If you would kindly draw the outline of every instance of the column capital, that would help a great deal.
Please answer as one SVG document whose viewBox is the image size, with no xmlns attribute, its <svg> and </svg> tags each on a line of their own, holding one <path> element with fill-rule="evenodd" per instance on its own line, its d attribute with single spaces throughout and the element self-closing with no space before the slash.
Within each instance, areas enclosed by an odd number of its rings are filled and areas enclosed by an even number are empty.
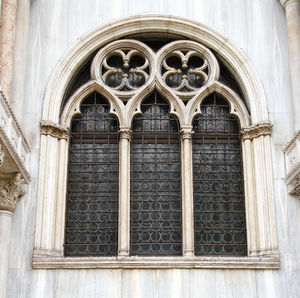
<svg viewBox="0 0 300 298">
<path fill-rule="evenodd" d="M 120 139 L 124 139 L 131 140 L 132 131 L 128 128 L 123 128 L 119 130 L 120 135 Z"/>
<path fill-rule="evenodd" d="M 285 9 L 289 4 L 297 2 L 300 3 L 300 0 L 280 0 L 280 2 Z"/>
<path fill-rule="evenodd" d="M 19 200 L 26 194 L 28 186 L 24 179 L 22 178 L 20 172 L 12 177 L 0 177 L 0 210 L 7 210 L 13 212 L 15 211 L 16 205 Z"/>
<path fill-rule="evenodd" d="M 180 135 L 182 140 L 187 139 L 192 139 L 192 135 L 194 132 L 192 128 L 193 127 L 189 127 L 187 128 L 182 128 L 180 131 Z"/>
</svg>

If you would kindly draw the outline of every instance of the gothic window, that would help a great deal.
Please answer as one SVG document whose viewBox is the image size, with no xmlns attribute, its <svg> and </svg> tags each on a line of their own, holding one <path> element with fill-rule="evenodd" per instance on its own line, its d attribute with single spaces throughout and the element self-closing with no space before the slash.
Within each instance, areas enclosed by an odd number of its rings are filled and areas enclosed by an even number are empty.
<svg viewBox="0 0 300 298">
<path fill-rule="evenodd" d="M 130 39 L 124 39 L 124 26 L 119 22 L 90 35 L 86 44 L 81 40 L 62 61 L 52 77 L 47 90 L 41 126 L 41 145 L 39 191 L 35 244 L 33 262 L 34 268 L 278 268 L 278 257 L 272 188 L 272 173 L 270 143 L 271 125 L 267 121 L 264 93 L 247 57 L 227 40 L 205 26 L 174 18 L 160 16 L 145 22 L 141 20 L 130 21 Z M 152 28 L 163 28 L 169 23 L 166 35 L 161 31 L 156 38 Z M 112 43 L 111 26 L 115 26 L 114 35 L 121 37 Z"/>
<path fill-rule="evenodd" d="M 131 245 L 130 255 L 181 255 L 182 251 L 181 195 L 181 169 L 179 131 L 179 125 L 177 119 L 169 115 L 169 104 L 156 91 L 144 100 L 141 106 L 142 114 L 134 117 L 132 127 L 131 154 L 131 210 L 130 223 Z"/>
<path fill-rule="evenodd" d="M 70 132 L 69 153 L 68 178 L 66 210 L 65 254 L 68 256 L 81 255 L 117 255 L 118 216 L 118 158 L 119 154 L 118 139 L 118 123 L 117 119 L 109 114 L 109 104 L 103 97 L 95 92 L 81 103 L 81 115 L 75 116 L 72 120 Z"/>
</svg>

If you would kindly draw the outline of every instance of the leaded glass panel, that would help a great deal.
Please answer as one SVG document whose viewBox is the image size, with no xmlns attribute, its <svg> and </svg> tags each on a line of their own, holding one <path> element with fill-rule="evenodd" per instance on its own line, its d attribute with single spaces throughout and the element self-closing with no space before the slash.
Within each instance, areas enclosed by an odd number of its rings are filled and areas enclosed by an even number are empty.
<svg viewBox="0 0 300 298">
<path fill-rule="evenodd" d="M 113 116 L 109 115 L 109 104 L 103 97 L 95 93 L 82 102 L 81 107 L 81 115 L 74 117 L 71 125 L 69 149 L 68 181 L 66 215 L 65 255 L 69 256 L 84 255 L 117 255 L 118 210 L 118 161 L 119 157 L 118 134 L 118 122 Z"/>
<path fill-rule="evenodd" d="M 130 229 L 131 239 L 131 255 L 180 255 L 182 248 L 181 195 L 181 168 L 179 134 L 179 125 L 177 119 L 169 115 L 169 104 L 156 92 L 144 100 L 141 107 L 142 115 L 138 115 L 133 119 L 132 130 L 131 153 L 131 225 Z"/>
<path fill-rule="evenodd" d="M 214 94 L 207 98 L 201 106 L 202 115 L 195 118 L 193 122 L 194 133 L 193 138 L 193 172 L 194 194 L 194 217 L 195 251 L 195 255 L 246 255 L 247 250 L 246 243 L 246 229 L 243 182 L 241 145 L 239 131 L 239 124 L 236 118 L 229 114 L 229 106 L 227 102 L 218 95 Z"/>
</svg>

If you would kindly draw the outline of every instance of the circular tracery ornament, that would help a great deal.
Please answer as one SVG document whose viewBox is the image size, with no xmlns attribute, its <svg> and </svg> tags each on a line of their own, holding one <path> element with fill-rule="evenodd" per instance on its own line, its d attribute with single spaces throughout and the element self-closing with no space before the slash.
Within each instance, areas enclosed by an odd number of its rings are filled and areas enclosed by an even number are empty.
<svg viewBox="0 0 300 298">
<path fill-rule="evenodd" d="M 101 66 L 101 73 L 103 81 L 110 87 L 122 91 L 134 90 L 145 84 L 148 79 L 149 75 L 149 63 L 147 58 L 143 57 L 142 53 L 136 50 L 117 50 L 112 52 L 109 56 L 105 57 Z"/>
<path fill-rule="evenodd" d="M 169 54 L 163 61 L 162 70 L 163 76 L 162 76 L 167 85 L 177 91 L 186 92 L 197 90 L 205 84 L 208 78 L 208 65 L 207 61 L 202 58 L 196 51 L 182 51 L 178 50 Z"/>
<path fill-rule="evenodd" d="M 129 40 L 123 40 L 112 43 L 100 50 L 94 59 L 92 66 L 92 76 L 99 82 L 109 87 L 119 93 L 129 93 L 134 91 L 145 85 L 147 83 L 152 72 L 151 67 L 151 63 L 152 57 L 151 50 L 147 49 L 147 46 L 140 42 Z"/>
<path fill-rule="evenodd" d="M 162 48 L 158 54 L 160 56 L 158 61 L 159 75 L 164 85 L 166 85 L 178 94 L 196 93 L 203 86 L 219 78 L 219 67 L 216 59 L 210 50 L 199 44 L 191 41 L 176 41 L 169 44 Z"/>
</svg>

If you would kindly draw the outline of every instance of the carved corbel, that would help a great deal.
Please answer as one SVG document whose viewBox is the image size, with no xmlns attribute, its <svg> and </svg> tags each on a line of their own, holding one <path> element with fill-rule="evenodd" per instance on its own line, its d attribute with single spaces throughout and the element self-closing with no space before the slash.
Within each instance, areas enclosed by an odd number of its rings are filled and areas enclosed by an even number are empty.
<svg viewBox="0 0 300 298">
<path fill-rule="evenodd" d="M 12 177 L 0 177 L 0 210 L 7 210 L 13 212 L 15 211 L 16 205 L 19 200 L 26 194 L 28 187 L 28 185 L 23 178 L 22 179 L 20 172 Z"/>
</svg>

